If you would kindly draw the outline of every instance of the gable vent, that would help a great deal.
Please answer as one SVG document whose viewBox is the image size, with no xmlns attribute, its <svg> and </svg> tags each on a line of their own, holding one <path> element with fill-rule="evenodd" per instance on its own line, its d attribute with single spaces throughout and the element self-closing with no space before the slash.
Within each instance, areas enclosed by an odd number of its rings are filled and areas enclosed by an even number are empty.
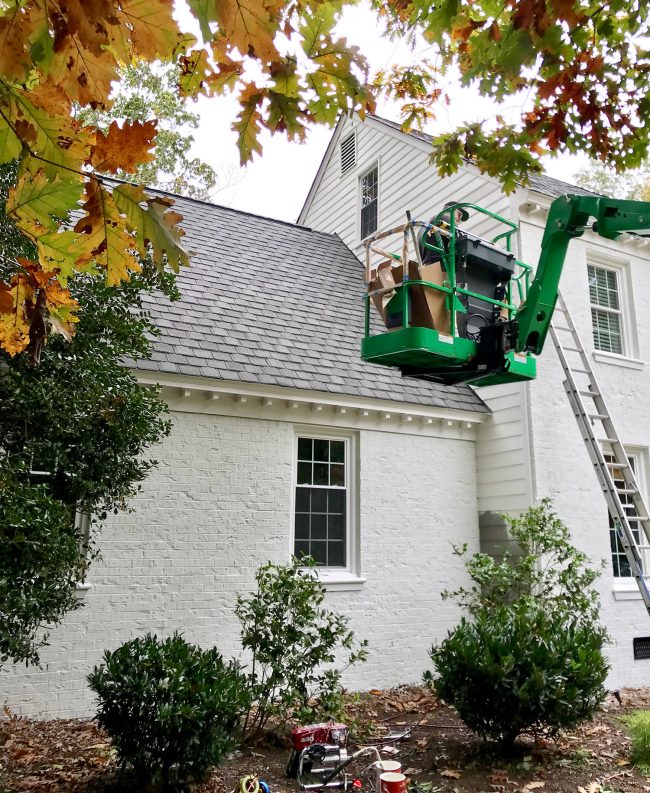
<svg viewBox="0 0 650 793">
<path fill-rule="evenodd" d="M 341 175 L 343 175 L 352 169 L 356 164 L 356 134 L 353 132 L 340 142 L 340 159 Z"/>
</svg>

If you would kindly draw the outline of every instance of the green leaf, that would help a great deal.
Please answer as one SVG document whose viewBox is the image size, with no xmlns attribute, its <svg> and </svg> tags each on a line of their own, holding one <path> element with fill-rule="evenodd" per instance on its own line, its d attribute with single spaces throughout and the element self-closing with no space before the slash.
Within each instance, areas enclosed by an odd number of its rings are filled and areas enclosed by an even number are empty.
<svg viewBox="0 0 650 793">
<path fill-rule="evenodd" d="M 20 176 L 16 185 L 10 189 L 7 200 L 6 209 L 7 214 L 11 214 L 19 221 L 36 221 L 46 229 L 55 230 L 59 225 L 57 221 L 65 219 L 74 208 L 78 206 L 83 188 L 81 177 L 63 173 L 58 173 L 51 179 L 42 168 L 33 173 L 26 171 Z"/>
<path fill-rule="evenodd" d="M 199 22 L 201 32 L 204 42 L 209 42 L 212 37 L 212 32 L 209 23 L 216 21 L 216 15 L 215 0 L 187 0 L 192 12 Z"/>
</svg>

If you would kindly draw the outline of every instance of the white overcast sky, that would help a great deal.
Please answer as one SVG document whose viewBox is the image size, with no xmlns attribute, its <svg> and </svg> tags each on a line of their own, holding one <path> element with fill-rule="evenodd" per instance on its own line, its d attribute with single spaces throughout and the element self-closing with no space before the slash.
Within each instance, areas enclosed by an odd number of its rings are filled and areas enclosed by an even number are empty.
<svg viewBox="0 0 650 793">
<path fill-rule="evenodd" d="M 244 168 L 240 168 L 235 135 L 230 128 L 237 112 L 237 104 L 229 97 L 201 99 L 193 105 L 201 119 L 199 129 L 192 131 L 196 142 L 192 153 L 213 166 L 222 177 L 225 187 L 213 195 L 213 202 L 249 212 L 289 221 L 296 220 L 333 132 L 325 127 L 316 127 L 308 135 L 305 143 L 290 143 L 281 135 L 263 134 L 263 155 Z M 381 36 L 381 29 L 373 13 L 363 1 L 356 7 L 348 8 L 338 30 L 360 48 L 374 69 L 385 68 L 396 62 L 407 62 L 431 56 L 431 51 L 421 48 L 412 54 L 404 44 L 392 42 Z M 451 87 L 452 102 L 449 108 L 442 108 L 432 131 L 449 129 L 460 122 L 480 119 L 495 113 L 492 102 L 456 85 Z M 550 175 L 570 182 L 581 164 L 574 158 L 564 157 L 560 159 L 549 159 L 545 166 Z M 378 107 L 377 114 L 399 122 L 397 106 L 384 103 Z M 182 6 L 182 0 L 177 0 L 177 11 L 184 29 L 189 29 L 192 20 Z M 519 113 L 517 105 L 511 108 L 512 113 Z M 507 115 L 508 107 L 499 111 Z"/>
</svg>

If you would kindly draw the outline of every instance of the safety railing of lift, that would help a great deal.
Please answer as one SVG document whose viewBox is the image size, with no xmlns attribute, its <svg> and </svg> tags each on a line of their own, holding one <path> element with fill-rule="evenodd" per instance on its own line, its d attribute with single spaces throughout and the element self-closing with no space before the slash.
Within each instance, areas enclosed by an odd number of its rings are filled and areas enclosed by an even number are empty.
<svg viewBox="0 0 650 793">
<path fill-rule="evenodd" d="M 401 296 L 403 327 L 410 328 L 409 303 L 409 287 L 417 286 L 441 292 L 448 296 L 450 312 L 450 334 L 454 336 L 456 331 L 455 308 L 456 298 L 460 295 L 474 298 L 507 311 L 509 320 L 518 307 L 513 301 L 513 283 L 520 304 L 526 300 L 532 269 L 530 265 L 515 259 L 515 263 L 519 270 L 506 284 L 506 302 L 480 294 L 456 285 L 456 244 L 457 240 L 455 214 L 456 209 L 471 209 L 507 226 L 507 230 L 498 234 L 489 241 L 493 245 L 505 239 L 505 250 L 511 252 L 511 237 L 518 229 L 517 225 L 499 215 L 472 203 L 463 202 L 444 209 L 429 223 L 411 220 L 404 224 L 383 232 L 379 232 L 366 239 L 366 284 L 371 282 L 371 253 L 408 264 L 403 269 L 403 279 L 401 284 L 373 290 L 365 293 L 365 337 L 370 336 L 370 302 L 372 298 L 402 288 Z M 409 241 L 410 236 L 417 251 L 418 242 L 415 229 L 420 228 L 432 232 L 437 244 L 430 243 L 422 236 L 422 246 L 435 252 L 443 264 L 447 277 L 442 285 L 418 279 L 410 279 L 408 275 Z M 377 247 L 377 242 L 397 234 L 403 234 L 402 255 Z M 443 237 L 449 238 L 449 244 L 445 247 Z"/>
</svg>

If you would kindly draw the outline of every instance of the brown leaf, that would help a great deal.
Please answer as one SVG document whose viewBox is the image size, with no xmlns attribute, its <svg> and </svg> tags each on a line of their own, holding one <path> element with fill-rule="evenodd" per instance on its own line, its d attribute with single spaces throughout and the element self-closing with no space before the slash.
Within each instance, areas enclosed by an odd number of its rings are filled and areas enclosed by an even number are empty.
<svg viewBox="0 0 650 793">
<path fill-rule="evenodd" d="M 460 778 L 462 776 L 462 772 L 457 770 L 449 769 L 445 769 L 440 772 L 441 776 L 445 778 L 456 779 Z"/>
<path fill-rule="evenodd" d="M 143 123 L 136 121 L 132 123 L 125 123 L 121 128 L 115 120 L 110 125 L 106 134 L 98 131 L 96 143 L 91 150 L 90 163 L 97 171 L 115 173 L 120 169 L 130 173 L 135 172 L 139 164 L 143 164 L 154 160 L 154 155 L 151 150 L 156 133 L 156 120 Z"/>
<path fill-rule="evenodd" d="M 524 785 L 522 789 L 526 791 L 534 790 L 535 789 L 542 788 L 546 785 L 544 781 L 532 781 Z"/>
</svg>

